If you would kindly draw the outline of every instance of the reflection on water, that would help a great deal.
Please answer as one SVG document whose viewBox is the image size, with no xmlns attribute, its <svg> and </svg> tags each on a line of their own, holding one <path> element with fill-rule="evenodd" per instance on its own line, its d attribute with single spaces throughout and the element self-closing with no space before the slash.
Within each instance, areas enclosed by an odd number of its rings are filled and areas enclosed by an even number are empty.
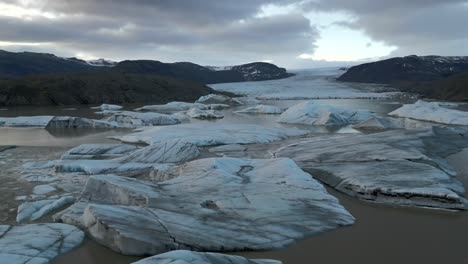
<svg viewBox="0 0 468 264">
<path fill-rule="evenodd" d="M 73 147 L 81 144 L 90 143 L 110 143 L 115 142 L 108 139 L 106 137 L 120 135 L 128 133 L 128 130 L 104 130 L 82 129 L 54 129 L 52 130 L 40 128 L 0 128 L 0 145 L 34 146 L 54 146 Z"/>
</svg>

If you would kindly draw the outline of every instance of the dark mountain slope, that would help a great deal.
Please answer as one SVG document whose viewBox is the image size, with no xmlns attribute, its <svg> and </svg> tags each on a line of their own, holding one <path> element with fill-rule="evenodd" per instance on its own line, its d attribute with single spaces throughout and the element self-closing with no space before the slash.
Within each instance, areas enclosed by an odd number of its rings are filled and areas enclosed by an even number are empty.
<svg viewBox="0 0 468 264">
<path fill-rule="evenodd" d="M 86 62 L 79 60 L 69 60 L 57 57 L 55 55 L 42 53 L 22 52 L 18 53 L 8 52 L 0 50 L 0 78 L 16 78 L 28 75 L 32 75 L 56 73 L 87 72 L 91 72 L 104 69 L 100 67 L 89 66 Z"/>
<path fill-rule="evenodd" d="M 125 73 L 117 72 L 98 72 L 94 73 L 82 73 L 47 75 L 26 77 L 21 79 L 0 80 L 0 105 L 60 105 L 83 104 L 117 103 L 149 103 L 153 104 L 162 103 L 166 103 L 172 101 L 194 101 L 200 97 L 215 92 L 212 89 L 204 85 L 193 82 L 176 80 L 172 78 L 154 75 Z"/>
<path fill-rule="evenodd" d="M 442 79 L 468 70 L 468 57 L 453 57 L 431 56 L 414 56 L 398 57 L 380 61 L 353 66 L 337 79 L 340 81 L 351 82 L 373 83 L 394 84 L 398 84 L 402 82 L 420 82 L 432 81 Z"/>
<path fill-rule="evenodd" d="M 102 59 L 94 61 L 86 61 L 75 58 L 61 58 L 51 54 L 26 52 L 14 53 L 0 50 L 0 78 L 19 78 L 27 76 L 46 74 L 93 72 L 99 72 L 112 71 L 143 74 L 155 74 L 184 80 L 188 80 L 206 84 L 228 82 L 257 81 L 285 78 L 294 75 L 287 72 L 285 68 L 280 68 L 272 64 L 258 62 L 230 67 L 230 69 L 218 71 L 189 62 L 165 63 L 159 61 L 145 60 L 127 60 L 116 64 L 112 62 Z"/>
<path fill-rule="evenodd" d="M 468 101 L 468 71 L 463 73 L 457 74 L 443 79 L 430 82 L 407 83 L 403 86 L 407 91 L 424 95 L 426 97 L 440 100 L 457 101 Z"/>
<path fill-rule="evenodd" d="M 259 62 L 235 66 L 228 70 L 223 70 L 217 71 L 192 63 L 187 62 L 169 63 L 163 63 L 158 61 L 142 60 L 137 60 L 133 61 L 124 61 L 117 64 L 113 69 L 119 71 L 135 73 L 142 73 L 163 75 L 185 80 L 191 80 L 206 84 L 213 83 L 241 82 L 246 81 L 258 81 L 285 78 L 292 76 L 293 74 L 287 73 L 286 69 L 277 67 L 278 66 L 272 64 Z"/>
</svg>

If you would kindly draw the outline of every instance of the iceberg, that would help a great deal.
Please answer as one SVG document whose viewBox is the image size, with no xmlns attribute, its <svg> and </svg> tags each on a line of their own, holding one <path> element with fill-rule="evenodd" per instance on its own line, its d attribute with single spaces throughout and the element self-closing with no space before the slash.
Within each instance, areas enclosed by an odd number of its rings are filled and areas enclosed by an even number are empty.
<svg viewBox="0 0 468 264">
<path fill-rule="evenodd" d="M 420 100 L 413 104 L 406 104 L 392 112 L 388 115 L 394 116 L 403 117 L 433 122 L 452 125 L 468 125 L 468 112 L 461 111 L 453 109 L 445 108 L 443 103 L 435 102 L 428 102 Z"/>
</svg>

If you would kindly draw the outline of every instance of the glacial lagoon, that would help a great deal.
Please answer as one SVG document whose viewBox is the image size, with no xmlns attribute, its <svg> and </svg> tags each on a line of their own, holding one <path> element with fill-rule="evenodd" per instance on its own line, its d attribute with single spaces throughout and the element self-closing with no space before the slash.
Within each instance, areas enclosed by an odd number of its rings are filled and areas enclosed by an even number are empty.
<svg viewBox="0 0 468 264">
<path fill-rule="evenodd" d="M 445 208 L 437 208 L 439 204 L 415 202 L 417 207 L 387 200 L 361 199 L 334 187 L 331 182 L 322 180 L 329 195 L 338 198 L 339 202 L 355 219 L 354 223 L 347 218 L 346 225 L 336 228 L 327 228 L 319 232 L 304 232 L 304 238 L 298 235 L 294 242 L 272 250 L 261 248 L 259 252 L 226 252 L 250 258 L 264 258 L 280 260 L 286 263 L 340 263 L 345 262 L 376 263 L 400 263 L 410 260 L 425 263 L 464 263 L 468 258 L 466 247 L 468 243 L 468 212 L 455 210 L 451 204 Z M 468 150 L 453 146 L 449 149 L 430 148 L 433 144 L 444 145 L 445 126 L 453 126 L 421 121 L 411 120 L 409 128 L 404 126 L 399 129 L 358 129 L 352 123 L 336 124 L 340 119 L 327 117 L 323 125 L 278 122 L 279 114 L 259 114 L 237 113 L 252 105 L 238 105 L 223 109 L 217 110 L 224 118 L 205 120 L 190 118 L 181 124 L 156 128 L 156 140 L 162 134 L 184 137 L 192 131 L 193 137 L 201 130 L 200 134 L 208 137 L 215 132 L 217 140 L 212 147 L 204 137 L 189 142 L 197 147 L 200 153 L 194 160 L 227 157 L 238 159 L 270 159 L 277 153 L 291 153 L 278 151 L 292 145 L 316 139 L 337 141 L 336 136 L 345 144 L 352 141 L 357 136 L 372 138 L 373 134 L 385 132 L 405 134 L 398 139 L 403 143 L 411 138 L 401 131 L 423 130 L 435 126 L 435 132 L 425 137 L 433 143 L 427 145 L 411 142 L 417 152 L 397 152 L 410 160 L 422 160 L 416 165 L 429 169 L 438 169 L 433 173 L 447 175 L 456 174 L 455 178 L 433 176 L 436 185 L 448 191 L 468 186 Z M 107 129 L 69 128 L 1 127 L 0 132 L 1 146 L 17 146 L 0 151 L 0 172 L 3 204 L 0 209 L 1 224 L 16 225 L 17 209 L 24 201 L 18 197 L 31 195 L 36 185 L 52 185 L 58 188 L 40 199 L 69 195 L 78 198 L 89 177 L 86 171 L 97 169 L 90 163 L 84 171 L 56 176 L 64 181 L 37 182 L 25 180 L 29 174 L 54 174 L 46 162 L 59 160 L 69 149 L 85 144 L 121 144 L 115 139 L 121 139 L 125 142 L 142 136 L 130 128 Z M 284 109 L 306 102 L 331 106 L 349 111 L 368 110 L 378 118 L 387 118 L 387 114 L 399 108 L 410 97 L 400 96 L 380 86 L 336 83 L 333 79 L 337 72 L 330 70 L 301 72 L 293 78 L 274 81 L 212 85 L 216 89 L 233 92 L 259 100 L 256 104 L 269 105 Z M 82 245 L 54 259 L 52 263 L 130 263 L 141 258 L 125 256 L 116 253 L 87 237 Z M 0 117 L 31 116 L 36 115 L 69 116 L 98 119 L 103 117 L 92 108 L 80 106 L 61 107 L 16 107 L 0 112 Z M 371 156 L 376 154 L 381 161 L 400 162 L 399 157 L 390 157 L 365 150 Z M 52 223 L 52 215 L 61 210 L 55 210 L 38 219 L 34 223 Z M 331 173 L 331 169 L 326 168 L 327 159 L 320 157 L 313 160 L 325 163 L 313 165 Z M 124 105 L 124 110 L 131 111 L 143 105 Z M 214 149 L 221 141 L 234 147 Z M 67 168 L 74 170 L 84 164 L 72 165 L 66 160 Z M 257 135 L 251 135 L 257 126 L 266 128 Z M 175 132 L 177 126 L 185 127 L 188 133 Z M 326 157 L 339 165 L 347 161 Z M 215 130 L 224 127 L 228 130 L 227 135 Z M 324 176 L 314 175 L 315 171 L 306 171 L 319 180 Z M 36 161 L 44 161 L 45 167 L 38 167 Z M 337 156 L 346 154 L 326 150 Z M 370 142 L 363 142 L 355 148 L 363 147 Z M 386 155 L 396 149 L 384 149 Z M 151 128 L 142 131 L 152 135 Z M 433 156 L 425 148 L 437 153 Z M 207 202 L 206 207 L 217 206 Z M 379 142 L 379 146 L 386 144 L 384 140 Z M 202 128 L 209 132 L 204 135 Z M 140 147 L 142 142 L 135 142 Z"/>
</svg>

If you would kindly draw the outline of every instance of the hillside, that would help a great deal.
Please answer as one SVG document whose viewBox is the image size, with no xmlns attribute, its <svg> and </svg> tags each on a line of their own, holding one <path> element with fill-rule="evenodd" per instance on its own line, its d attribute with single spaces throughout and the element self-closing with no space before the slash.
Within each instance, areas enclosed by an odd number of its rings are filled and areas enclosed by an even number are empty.
<svg viewBox="0 0 468 264">
<path fill-rule="evenodd" d="M 0 78 L 16 78 L 28 75 L 32 75 L 56 73 L 87 72 L 91 72 L 103 69 L 92 66 L 83 61 L 69 59 L 71 60 L 64 59 L 51 54 L 42 53 L 22 52 L 18 53 L 8 52 L 0 50 Z"/>
<path fill-rule="evenodd" d="M 179 79 L 195 81 L 206 84 L 221 83 L 268 80 L 286 78 L 292 76 L 293 74 L 287 73 L 286 69 L 277 67 L 278 66 L 272 64 L 259 62 L 233 66 L 225 70 L 217 70 L 188 62 L 164 63 L 158 61 L 144 60 L 137 60 L 133 61 L 124 61 L 117 64 L 112 70 L 135 73 L 155 74 L 173 77 Z"/>
<path fill-rule="evenodd" d="M 397 84 L 404 82 L 423 82 L 439 80 L 468 70 L 468 57 L 453 57 L 431 56 L 414 56 L 398 57 L 380 61 L 358 65 L 350 68 L 342 75 L 338 79 L 339 81 L 368 83 Z"/>
<path fill-rule="evenodd" d="M 252 81 L 258 81 L 285 78 L 294 75 L 287 72 L 285 68 L 280 68 L 273 64 L 258 62 L 241 65 L 233 66 L 225 70 L 216 70 L 196 64 L 188 62 L 164 63 L 159 61 L 149 60 L 126 60 L 118 63 L 102 59 L 90 61 L 86 61 L 75 58 L 64 58 L 58 57 L 52 54 L 25 52 L 14 53 L 0 50 L 0 78 L 19 78 L 27 76 L 47 74 L 72 73 L 91 72 L 104 72 L 111 71 L 144 74 L 155 74 L 183 80 L 195 81 L 203 84 L 233 82 Z"/>
<path fill-rule="evenodd" d="M 431 82 L 421 82 L 417 83 L 405 84 L 404 87 L 407 91 L 420 94 L 430 98 L 441 100 L 456 101 L 468 101 L 468 71 L 463 73 L 458 74 L 439 80 Z"/>
<path fill-rule="evenodd" d="M 84 104 L 117 103 L 115 104 L 128 103 L 166 103 L 172 101 L 194 101 L 200 97 L 215 92 L 212 89 L 204 85 L 193 82 L 177 80 L 172 78 L 145 74 L 135 74 L 116 72 L 97 72 L 93 73 L 73 73 L 25 77 L 21 79 L 4 80 L 0 80 L 0 106 L 19 105 L 61 105 Z"/>
</svg>

